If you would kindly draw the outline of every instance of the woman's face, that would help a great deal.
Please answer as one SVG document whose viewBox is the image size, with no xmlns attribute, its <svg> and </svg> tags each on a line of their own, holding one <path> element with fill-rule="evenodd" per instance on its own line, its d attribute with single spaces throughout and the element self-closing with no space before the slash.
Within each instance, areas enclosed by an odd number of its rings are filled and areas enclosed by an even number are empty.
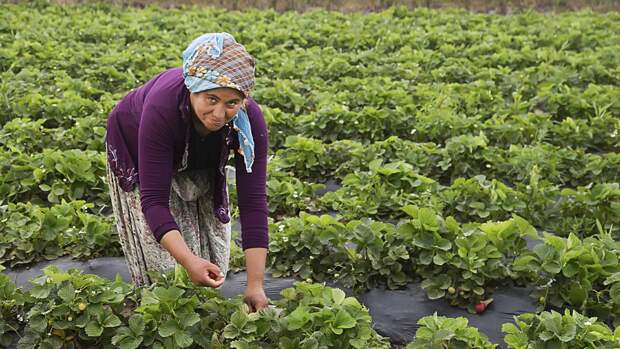
<svg viewBox="0 0 620 349">
<path fill-rule="evenodd" d="M 244 101 L 242 93 L 234 89 L 223 87 L 190 94 L 190 101 L 195 114 L 204 127 L 209 131 L 213 132 L 220 129 L 233 118 L 242 106 Z"/>
</svg>

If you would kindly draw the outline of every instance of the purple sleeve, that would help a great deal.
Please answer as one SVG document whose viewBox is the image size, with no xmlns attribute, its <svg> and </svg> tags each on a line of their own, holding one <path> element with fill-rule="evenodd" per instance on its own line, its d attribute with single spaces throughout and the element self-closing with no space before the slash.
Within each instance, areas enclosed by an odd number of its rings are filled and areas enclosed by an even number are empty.
<svg viewBox="0 0 620 349">
<path fill-rule="evenodd" d="M 266 188 L 266 181 L 268 146 L 268 135 L 267 126 L 262 113 L 258 105 L 252 99 L 248 99 L 247 110 L 252 130 L 252 134 L 255 144 L 255 159 L 252 168 L 252 173 L 247 173 L 242 155 L 235 151 L 236 182 L 242 234 L 242 248 L 244 249 L 259 247 L 268 248 L 268 212 Z"/>
<path fill-rule="evenodd" d="M 172 175 L 174 146 L 172 137 L 166 134 L 166 130 L 171 129 L 164 117 L 154 105 L 145 102 L 143 109 L 138 136 L 139 181 L 142 211 L 151 230 L 157 242 L 159 243 L 164 234 L 173 229 L 179 229 L 169 209 L 169 201 Z"/>
</svg>

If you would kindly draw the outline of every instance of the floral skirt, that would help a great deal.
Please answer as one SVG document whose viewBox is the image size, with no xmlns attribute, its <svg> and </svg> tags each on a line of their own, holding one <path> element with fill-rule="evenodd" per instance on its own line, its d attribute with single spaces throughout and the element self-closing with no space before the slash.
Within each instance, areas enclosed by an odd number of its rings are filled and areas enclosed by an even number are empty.
<svg viewBox="0 0 620 349">
<path fill-rule="evenodd" d="M 226 275 L 229 266 L 231 235 L 231 223 L 223 224 L 216 217 L 213 212 L 213 180 L 207 171 L 183 171 L 173 177 L 170 198 L 170 209 L 184 239 L 190 249 L 193 253 L 218 265 L 222 272 Z M 142 212 L 138 185 L 130 192 L 125 192 L 120 186 L 117 178 L 107 165 L 107 175 L 116 227 L 120 241 L 133 281 L 137 286 L 150 285 L 153 281 L 147 272 L 156 272 L 160 273 L 174 269 L 176 261 L 155 239 L 148 225 Z"/>
</svg>

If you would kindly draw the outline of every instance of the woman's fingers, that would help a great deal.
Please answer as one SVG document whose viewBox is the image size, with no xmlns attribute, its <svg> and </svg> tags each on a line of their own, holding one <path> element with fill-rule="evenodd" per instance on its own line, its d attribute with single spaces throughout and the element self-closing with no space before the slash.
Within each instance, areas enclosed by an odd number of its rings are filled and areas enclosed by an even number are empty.
<svg viewBox="0 0 620 349">
<path fill-rule="evenodd" d="M 211 287 L 214 288 L 221 286 L 225 282 L 225 277 L 218 266 L 214 264 L 203 258 L 199 258 L 198 262 L 191 267 L 190 273 L 192 277 L 193 282 L 198 285 Z"/>
<path fill-rule="evenodd" d="M 215 278 L 210 277 L 210 275 L 207 275 L 206 277 L 205 284 L 210 287 L 214 288 L 218 287 L 223 284 L 225 280 L 224 277 L 220 276 L 219 275 L 217 279 Z"/>
<path fill-rule="evenodd" d="M 222 275 L 222 273 L 220 269 L 217 265 L 212 263 L 208 263 L 207 265 L 207 269 L 208 271 L 217 275 Z"/>
<path fill-rule="evenodd" d="M 208 276 L 212 279 L 215 280 L 223 279 L 224 278 L 224 274 L 223 274 L 218 266 L 214 264 L 210 263 L 209 264 L 207 267 Z"/>
<path fill-rule="evenodd" d="M 213 288 L 218 287 L 223 284 L 225 280 L 224 276 L 219 267 L 215 264 L 208 262 L 206 268 L 206 276 L 207 280 L 206 281 L 208 286 L 213 287 Z"/>
</svg>

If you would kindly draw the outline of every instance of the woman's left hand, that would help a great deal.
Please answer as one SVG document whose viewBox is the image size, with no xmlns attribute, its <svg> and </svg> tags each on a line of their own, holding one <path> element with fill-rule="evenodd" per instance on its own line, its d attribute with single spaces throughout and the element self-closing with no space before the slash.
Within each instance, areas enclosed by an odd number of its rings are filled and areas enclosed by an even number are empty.
<svg viewBox="0 0 620 349">
<path fill-rule="evenodd" d="M 262 287 L 247 287 L 244 293 L 244 299 L 245 303 L 249 306 L 251 311 L 254 312 L 267 307 L 268 305 L 268 300 Z"/>
</svg>

